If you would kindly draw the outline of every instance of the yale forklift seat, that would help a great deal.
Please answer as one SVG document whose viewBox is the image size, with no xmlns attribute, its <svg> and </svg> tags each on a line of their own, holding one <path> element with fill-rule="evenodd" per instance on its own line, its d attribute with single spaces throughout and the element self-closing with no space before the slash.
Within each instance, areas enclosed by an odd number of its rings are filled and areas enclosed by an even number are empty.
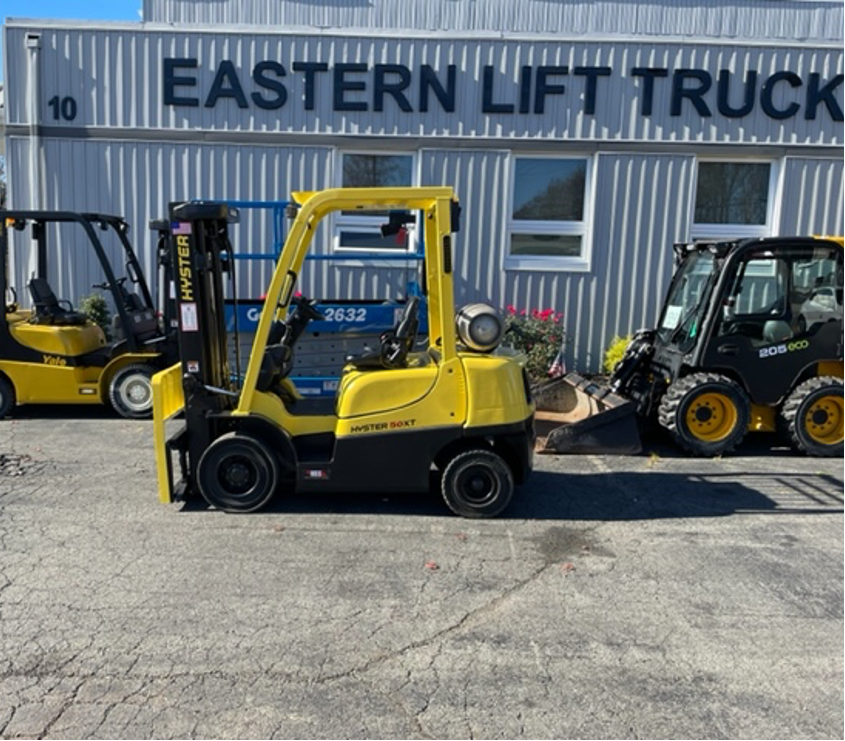
<svg viewBox="0 0 845 741">
<path fill-rule="evenodd" d="M 31 320 L 32 324 L 38 324 L 62 326 L 75 326 L 84 325 L 88 320 L 87 314 L 75 311 L 69 301 L 59 301 L 46 279 L 40 278 L 34 278 L 28 283 L 34 310 Z"/>
</svg>

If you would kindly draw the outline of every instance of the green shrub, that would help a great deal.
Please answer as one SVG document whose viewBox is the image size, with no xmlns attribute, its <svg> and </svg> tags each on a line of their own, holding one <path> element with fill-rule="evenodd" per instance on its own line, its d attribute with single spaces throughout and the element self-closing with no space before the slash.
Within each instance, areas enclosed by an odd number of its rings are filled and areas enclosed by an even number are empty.
<svg viewBox="0 0 845 741">
<path fill-rule="evenodd" d="M 603 369 L 606 374 L 611 374 L 617 363 L 621 361 L 628 346 L 631 340 L 630 336 L 623 337 L 615 336 L 604 354 L 603 363 Z"/>
<path fill-rule="evenodd" d="M 507 333 L 507 342 L 516 350 L 525 354 L 527 358 L 526 369 L 532 382 L 539 382 L 548 378 L 553 365 L 562 349 L 564 338 L 564 330 L 562 322 L 562 314 L 551 309 L 541 310 L 518 310 L 513 306 L 508 306 L 505 321 Z"/>
<path fill-rule="evenodd" d="M 111 326 L 111 317 L 107 302 L 103 295 L 95 293 L 82 298 L 79 304 L 79 311 L 84 313 L 95 323 L 102 329 L 107 339 L 110 338 Z"/>
</svg>

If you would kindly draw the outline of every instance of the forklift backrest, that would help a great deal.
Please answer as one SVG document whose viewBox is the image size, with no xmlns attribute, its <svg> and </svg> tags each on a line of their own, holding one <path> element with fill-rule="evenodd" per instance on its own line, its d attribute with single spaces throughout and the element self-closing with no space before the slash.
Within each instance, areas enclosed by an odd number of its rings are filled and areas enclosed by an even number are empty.
<svg viewBox="0 0 845 741">
<path fill-rule="evenodd" d="M 124 328 L 119 314 L 115 314 L 113 318 L 113 335 L 116 340 L 125 339 L 129 334 L 133 335 L 141 342 L 156 338 L 160 333 L 158 318 L 153 310 L 145 305 L 144 301 L 137 293 L 123 291 L 123 298 L 130 326 L 127 332 Z"/>
</svg>

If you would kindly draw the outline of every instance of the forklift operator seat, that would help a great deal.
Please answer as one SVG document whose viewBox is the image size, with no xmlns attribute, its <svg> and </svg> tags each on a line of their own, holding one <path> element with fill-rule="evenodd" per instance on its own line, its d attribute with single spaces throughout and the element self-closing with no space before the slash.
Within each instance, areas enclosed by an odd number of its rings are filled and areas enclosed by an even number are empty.
<svg viewBox="0 0 845 741">
<path fill-rule="evenodd" d="M 380 368 L 387 369 L 402 368 L 406 366 L 408 355 L 413 348 L 419 324 L 418 318 L 420 299 L 416 296 L 411 296 L 408 300 L 402 316 L 394 329 L 383 333 L 380 338 L 380 348 L 376 350 L 371 350 L 359 356 L 350 356 L 346 358 L 346 362 L 359 370 Z"/>
<path fill-rule="evenodd" d="M 29 288 L 33 304 L 33 314 L 30 321 L 34 324 L 38 324 L 62 326 L 75 326 L 84 325 L 88 320 L 87 314 L 75 311 L 69 301 L 59 301 L 46 279 L 40 278 L 31 278 Z"/>
</svg>

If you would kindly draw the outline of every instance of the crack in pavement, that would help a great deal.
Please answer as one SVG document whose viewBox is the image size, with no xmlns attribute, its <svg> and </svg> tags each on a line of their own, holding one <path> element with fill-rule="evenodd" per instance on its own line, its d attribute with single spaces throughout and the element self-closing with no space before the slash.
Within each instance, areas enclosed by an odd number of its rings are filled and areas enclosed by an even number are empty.
<svg viewBox="0 0 845 741">
<path fill-rule="evenodd" d="M 347 678 L 369 670 L 394 658 L 431 645 L 435 643 L 444 637 L 475 625 L 482 618 L 497 610 L 515 594 L 537 580 L 552 567 L 552 564 L 544 564 L 529 575 L 488 602 L 465 615 L 456 622 L 442 629 L 423 639 L 412 642 L 398 649 L 372 658 L 359 666 L 337 673 L 319 678 L 316 683 L 323 684 Z"/>
</svg>

